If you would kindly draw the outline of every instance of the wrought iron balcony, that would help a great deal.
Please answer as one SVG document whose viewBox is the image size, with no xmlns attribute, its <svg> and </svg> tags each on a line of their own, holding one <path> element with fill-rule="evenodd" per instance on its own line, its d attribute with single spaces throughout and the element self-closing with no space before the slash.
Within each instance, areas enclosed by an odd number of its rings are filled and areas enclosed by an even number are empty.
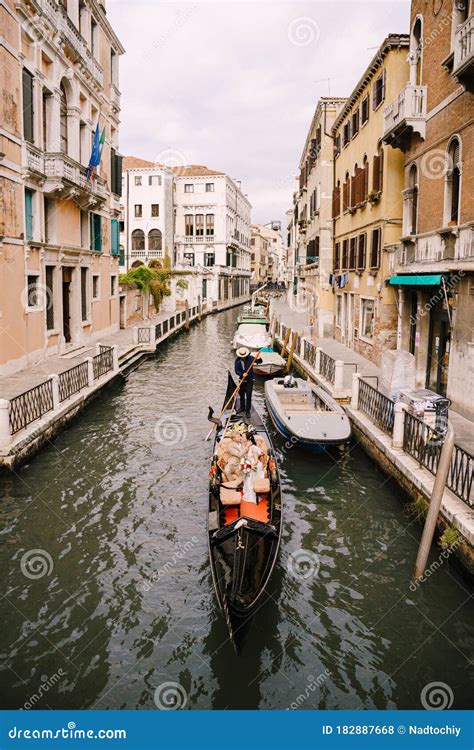
<svg viewBox="0 0 474 750">
<path fill-rule="evenodd" d="M 415 85 L 408 83 L 399 95 L 397 99 L 384 109 L 383 141 L 394 148 L 399 148 L 405 152 L 412 136 L 415 132 L 424 140 L 426 132 L 427 90 L 426 85 Z"/>
<path fill-rule="evenodd" d="M 467 20 L 456 30 L 454 37 L 454 57 L 452 74 L 471 91 L 474 90 L 474 16 L 472 13 Z"/>
</svg>

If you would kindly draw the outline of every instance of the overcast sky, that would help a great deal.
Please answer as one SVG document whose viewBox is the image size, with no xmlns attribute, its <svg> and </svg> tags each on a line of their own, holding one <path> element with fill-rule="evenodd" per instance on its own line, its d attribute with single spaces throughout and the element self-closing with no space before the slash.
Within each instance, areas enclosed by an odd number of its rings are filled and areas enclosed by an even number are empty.
<svg viewBox="0 0 474 750">
<path fill-rule="evenodd" d="M 291 203 L 302 147 L 319 95 L 348 95 L 387 33 L 408 33 L 410 0 L 359 2 L 253 2 L 162 2 L 158 0 L 107 0 L 107 15 L 126 50 L 120 65 L 120 86 L 122 93 L 120 148 L 122 153 L 173 165 L 187 163 L 204 164 L 242 181 L 242 188 L 252 203 L 252 220 L 261 223 L 276 219 L 284 220 L 284 213 Z"/>
</svg>

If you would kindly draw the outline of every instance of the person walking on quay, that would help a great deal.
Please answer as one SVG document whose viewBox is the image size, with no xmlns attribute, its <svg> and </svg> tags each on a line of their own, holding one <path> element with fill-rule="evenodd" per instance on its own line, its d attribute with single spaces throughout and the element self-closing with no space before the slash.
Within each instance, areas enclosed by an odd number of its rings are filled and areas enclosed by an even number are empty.
<svg viewBox="0 0 474 750">
<path fill-rule="evenodd" d="M 239 392 L 240 396 L 240 408 L 239 413 L 244 413 L 248 420 L 250 416 L 254 378 L 253 365 L 262 363 L 262 359 L 258 357 L 258 351 L 256 355 L 251 355 L 246 347 L 241 347 L 236 352 L 237 356 L 235 363 L 235 372 L 239 378 L 240 382 Z"/>
</svg>

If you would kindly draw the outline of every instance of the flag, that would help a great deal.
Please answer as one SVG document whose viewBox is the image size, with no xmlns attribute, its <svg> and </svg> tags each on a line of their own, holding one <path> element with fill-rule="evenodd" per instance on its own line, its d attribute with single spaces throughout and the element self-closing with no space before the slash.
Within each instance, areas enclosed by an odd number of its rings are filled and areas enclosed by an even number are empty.
<svg viewBox="0 0 474 750">
<path fill-rule="evenodd" d="M 87 178 L 92 184 L 95 168 L 100 164 L 101 150 L 99 128 L 99 124 L 97 123 L 93 138 L 92 148 L 89 163 L 87 170 Z"/>
<path fill-rule="evenodd" d="M 105 130 L 105 126 L 102 130 L 100 137 L 99 145 L 100 149 L 99 156 L 99 164 L 101 159 L 104 144 L 105 142 L 105 137 L 106 135 Z"/>
</svg>

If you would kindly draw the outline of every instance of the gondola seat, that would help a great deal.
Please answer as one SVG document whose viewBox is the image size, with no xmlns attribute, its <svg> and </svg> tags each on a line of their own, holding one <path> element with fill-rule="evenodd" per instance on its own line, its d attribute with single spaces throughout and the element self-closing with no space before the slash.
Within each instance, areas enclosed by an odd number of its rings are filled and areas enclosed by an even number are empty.
<svg viewBox="0 0 474 750">
<path fill-rule="evenodd" d="M 270 482 L 269 478 L 260 478 L 253 481 L 253 487 L 254 491 L 258 494 L 263 493 L 270 493 Z"/>
<path fill-rule="evenodd" d="M 226 486 L 220 486 L 220 500 L 223 506 L 236 505 L 240 505 L 242 498 L 242 492 L 238 489 L 230 488 Z"/>
</svg>

